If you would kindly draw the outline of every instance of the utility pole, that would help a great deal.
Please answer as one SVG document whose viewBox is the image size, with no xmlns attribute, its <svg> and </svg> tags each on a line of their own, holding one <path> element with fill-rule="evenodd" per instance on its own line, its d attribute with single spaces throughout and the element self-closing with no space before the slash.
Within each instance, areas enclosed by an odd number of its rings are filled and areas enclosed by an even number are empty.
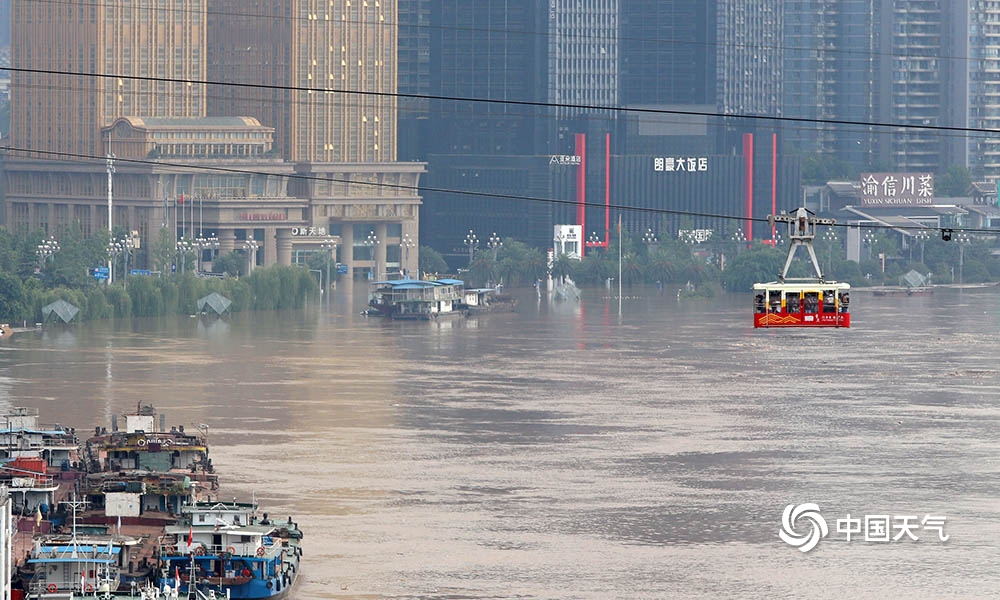
<svg viewBox="0 0 1000 600">
<path fill-rule="evenodd" d="M 109 133 L 109 150 L 107 156 L 107 192 L 108 214 L 108 224 L 109 240 L 113 243 L 113 175 L 115 171 L 114 161 L 115 156 L 111 150 L 111 138 Z M 108 278 L 109 287 L 113 282 L 113 263 L 111 257 L 109 257 L 108 265 L 109 271 L 109 280 Z"/>
</svg>

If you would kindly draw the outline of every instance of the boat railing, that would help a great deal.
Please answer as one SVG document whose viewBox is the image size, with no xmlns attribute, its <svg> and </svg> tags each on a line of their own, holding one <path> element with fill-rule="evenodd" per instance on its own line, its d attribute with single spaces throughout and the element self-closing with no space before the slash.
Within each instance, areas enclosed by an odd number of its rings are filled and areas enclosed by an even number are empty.
<svg viewBox="0 0 1000 600">
<path fill-rule="evenodd" d="M 38 475 L 33 476 L 27 475 L 0 476 L 0 481 L 4 482 L 10 489 L 15 490 L 52 487 L 57 485 L 53 477 L 48 475 L 44 476 Z"/>
</svg>

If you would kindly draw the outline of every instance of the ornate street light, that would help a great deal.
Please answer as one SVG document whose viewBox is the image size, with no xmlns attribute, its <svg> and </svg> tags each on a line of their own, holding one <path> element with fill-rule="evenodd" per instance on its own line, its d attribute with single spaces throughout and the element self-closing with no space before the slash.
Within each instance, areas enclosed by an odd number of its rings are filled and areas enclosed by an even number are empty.
<svg viewBox="0 0 1000 600">
<path fill-rule="evenodd" d="M 602 240 L 601 239 L 597 232 L 593 232 L 587 237 L 587 242 L 588 246 L 596 246 L 600 244 Z"/>
<path fill-rule="evenodd" d="M 464 244 L 468 247 L 469 251 L 469 265 L 471 266 L 472 262 L 473 262 L 475 250 L 478 246 L 479 242 L 478 238 L 471 228 L 468 233 L 464 239 Z"/>
<path fill-rule="evenodd" d="M 642 241 L 649 247 L 659 242 L 657 235 L 653 231 L 649 227 L 642 237 Z"/>
<path fill-rule="evenodd" d="M 913 234 L 914 239 L 920 242 L 920 263 L 924 265 L 924 249 L 926 241 L 930 239 L 930 233 L 923 229 L 921 229 Z"/>
<path fill-rule="evenodd" d="M 243 248 L 247 251 L 249 266 L 248 271 L 248 275 L 253 273 L 256 261 L 256 253 L 260 246 L 259 242 L 253 238 L 249 238 L 244 241 Z"/>
<path fill-rule="evenodd" d="M 186 238 L 182 238 L 176 242 L 175 246 L 177 251 L 180 255 L 181 261 L 181 273 L 184 274 L 186 267 L 186 256 L 191 250 L 194 244 Z"/>
<path fill-rule="evenodd" d="M 198 272 L 202 272 L 202 267 L 203 251 L 207 249 L 213 250 L 212 255 L 214 259 L 214 250 L 219 248 L 220 244 L 217 237 L 211 237 L 207 238 L 203 237 L 199 237 L 195 241 L 198 248 L 197 267 Z"/>
<path fill-rule="evenodd" d="M 874 258 L 874 246 L 880 241 L 874 231 L 868 228 L 862 237 L 863 244 L 869 249 L 869 254 L 868 259 L 871 260 Z M 884 265 L 883 267 L 883 273 L 884 271 Z"/>
<path fill-rule="evenodd" d="M 374 264 L 373 281 L 379 281 L 379 267 L 377 257 L 377 246 L 382 242 L 377 236 L 374 231 L 370 231 L 364 242 L 365 245 L 370 248 L 371 256 Z"/>
<path fill-rule="evenodd" d="M 107 247 L 106 250 L 109 260 L 110 267 L 109 270 L 109 286 L 114 278 L 114 274 L 115 265 L 118 256 L 122 254 L 125 250 L 125 246 L 121 240 L 112 240 Z"/>
<path fill-rule="evenodd" d="M 487 247 L 493 250 L 493 259 L 496 263 L 499 248 L 503 246 L 503 242 L 501 237 L 494 231 L 488 239 Z"/>
<path fill-rule="evenodd" d="M 337 244 L 332 240 L 328 240 L 320 243 L 320 248 L 326 251 L 328 255 L 326 262 L 326 277 L 327 287 L 331 287 L 330 270 L 330 265 L 333 261 L 336 255 Z"/>
<path fill-rule="evenodd" d="M 40 260 L 40 268 L 44 267 L 47 260 L 50 256 L 52 256 L 60 250 L 60 246 L 58 241 L 53 237 L 44 240 L 37 246 L 36 253 Z"/>
<path fill-rule="evenodd" d="M 123 263 L 123 280 L 129 275 L 129 261 L 134 249 L 136 248 L 136 240 L 130 236 L 125 236 L 118 242 L 121 244 L 124 256 Z"/>
<path fill-rule="evenodd" d="M 955 241 L 959 244 L 960 253 L 959 270 L 959 284 L 964 284 L 964 249 L 966 245 L 971 243 L 972 239 L 968 233 L 964 231 L 959 231 L 954 237 Z"/>
<path fill-rule="evenodd" d="M 409 234 L 404 234 L 400 241 L 400 246 L 403 259 L 403 276 L 408 278 L 409 253 L 411 248 L 415 247 L 416 243 Z"/>
<path fill-rule="evenodd" d="M 731 240 L 737 244 L 738 252 L 742 246 L 746 243 L 747 239 L 741 227 L 737 229 L 731 237 Z"/>
<path fill-rule="evenodd" d="M 828 248 L 828 260 L 827 271 L 829 272 L 832 268 L 832 250 L 833 244 L 837 242 L 839 239 L 836 233 L 832 228 L 827 228 L 822 237 L 826 241 Z"/>
</svg>

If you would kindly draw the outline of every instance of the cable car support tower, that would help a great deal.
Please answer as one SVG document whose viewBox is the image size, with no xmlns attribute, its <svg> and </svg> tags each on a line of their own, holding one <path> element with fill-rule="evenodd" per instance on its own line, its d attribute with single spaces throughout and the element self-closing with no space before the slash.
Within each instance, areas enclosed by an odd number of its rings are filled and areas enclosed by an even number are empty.
<svg viewBox="0 0 1000 600">
<path fill-rule="evenodd" d="M 815 271 L 817 280 L 823 284 L 825 279 L 814 249 L 812 243 L 816 235 L 816 225 L 822 225 L 831 226 L 836 224 L 836 219 L 822 218 L 816 217 L 812 212 L 805 208 L 799 208 L 793 213 L 785 213 L 768 216 L 768 223 L 773 226 L 776 222 L 787 223 L 789 247 L 784 267 L 779 276 L 779 281 L 785 283 L 791 263 L 798 248 L 803 245 L 808 253 Z"/>
</svg>

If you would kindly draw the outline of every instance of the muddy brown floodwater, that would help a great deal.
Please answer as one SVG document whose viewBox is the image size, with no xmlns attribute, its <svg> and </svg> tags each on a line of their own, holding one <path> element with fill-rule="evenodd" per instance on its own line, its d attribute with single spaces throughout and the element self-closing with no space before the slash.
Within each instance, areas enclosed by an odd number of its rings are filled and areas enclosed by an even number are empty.
<svg viewBox="0 0 1000 600">
<path fill-rule="evenodd" d="M 327 305 L 292 314 L 237 315 L 226 321 L 187 318 L 78 326 L 17 335 L 0 343 L 0 407 L 35 406 L 45 421 L 74 426 L 85 433 L 140 404 L 153 404 L 172 424 L 206 424 L 224 498 L 256 498 L 274 516 L 294 515 L 306 532 L 304 562 L 294 598 L 886 598 L 991 598 L 1000 588 L 1000 366 L 1000 294 L 995 290 L 937 290 L 933 296 L 875 297 L 856 292 L 850 330 L 753 330 L 747 294 L 680 302 L 671 291 L 633 290 L 622 305 L 589 291 L 579 304 L 556 303 L 524 291 L 517 312 L 433 322 L 389 322 L 361 316 L 365 290 L 343 285 Z M 785 506 L 816 503 L 829 533 L 808 553 L 779 539 Z M 820 527 L 812 512 L 790 524 L 799 538 Z M 887 517 L 889 541 L 865 541 L 880 536 L 877 516 Z"/>
</svg>

